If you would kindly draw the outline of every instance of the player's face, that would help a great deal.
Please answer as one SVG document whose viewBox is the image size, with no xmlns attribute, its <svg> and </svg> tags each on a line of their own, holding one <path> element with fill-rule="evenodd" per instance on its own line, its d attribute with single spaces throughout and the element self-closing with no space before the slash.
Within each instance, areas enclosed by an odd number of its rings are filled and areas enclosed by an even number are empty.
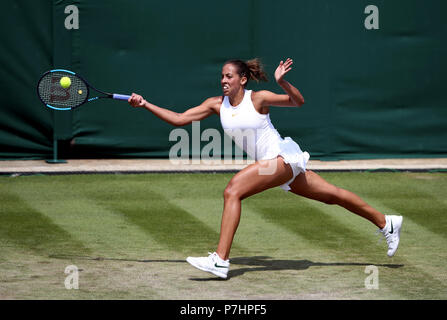
<svg viewBox="0 0 447 320">
<path fill-rule="evenodd" d="M 236 94 L 246 82 L 246 78 L 244 77 L 241 78 L 238 73 L 236 67 L 232 64 L 227 64 L 222 67 L 221 84 L 224 96 L 232 96 Z"/>
</svg>

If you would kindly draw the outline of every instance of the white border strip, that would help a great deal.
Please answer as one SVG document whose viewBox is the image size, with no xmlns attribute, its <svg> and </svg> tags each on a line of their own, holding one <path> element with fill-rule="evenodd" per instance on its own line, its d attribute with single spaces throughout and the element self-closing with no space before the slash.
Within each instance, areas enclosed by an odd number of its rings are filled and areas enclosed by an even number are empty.
<svg viewBox="0 0 447 320">
<path fill-rule="evenodd" d="M 235 163 L 229 164 L 220 163 L 214 164 L 184 164 L 174 165 L 167 159 L 103 159 L 93 160 L 69 160 L 65 163 L 59 163 L 53 164 L 47 163 L 43 160 L 32 160 L 0 161 L 0 174 L 27 173 L 54 173 L 61 172 L 65 173 L 74 172 L 83 172 L 88 173 L 103 172 L 124 172 L 128 173 L 135 172 L 180 172 L 239 171 L 249 164 L 239 164 Z M 310 160 L 307 168 L 311 170 L 324 171 L 385 170 L 442 170 L 447 169 L 447 158 L 437 158 L 435 159 L 388 159 L 328 161 Z"/>
</svg>

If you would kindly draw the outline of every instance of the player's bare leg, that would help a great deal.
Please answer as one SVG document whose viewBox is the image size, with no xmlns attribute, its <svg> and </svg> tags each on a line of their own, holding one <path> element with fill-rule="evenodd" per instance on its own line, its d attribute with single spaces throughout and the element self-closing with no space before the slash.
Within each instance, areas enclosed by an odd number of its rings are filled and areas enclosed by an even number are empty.
<svg viewBox="0 0 447 320">
<path fill-rule="evenodd" d="M 229 183 L 224 192 L 224 208 L 222 218 L 220 238 L 216 252 L 212 253 L 207 257 L 188 257 L 186 262 L 203 271 L 209 272 L 226 280 L 230 264 L 228 259 L 234 236 L 240 221 L 241 209 L 241 201 L 250 196 L 265 190 L 285 183 L 291 179 L 293 175 L 290 165 L 284 163 L 283 158 L 279 157 L 271 160 L 257 162 L 248 166 L 236 174 Z"/>
<path fill-rule="evenodd" d="M 320 176 L 311 170 L 307 170 L 306 172 L 298 175 L 290 186 L 293 193 L 311 199 L 320 201 L 329 204 L 337 204 L 358 215 L 372 222 L 380 229 L 384 228 L 386 223 L 385 219 L 385 215 L 375 209 L 368 204 L 357 195 L 347 190 L 335 186 L 329 183 Z"/>
<path fill-rule="evenodd" d="M 216 251 L 222 259 L 228 259 L 234 235 L 237 229 L 240 220 L 241 208 L 241 201 L 250 196 L 268 189 L 284 184 L 292 178 L 293 174 L 291 167 L 283 161 L 282 156 L 275 159 L 266 161 L 257 162 L 245 168 L 239 172 L 231 179 L 224 192 L 224 208 L 222 217 L 220 237 L 218 247 Z"/>
<path fill-rule="evenodd" d="M 362 217 L 374 223 L 379 229 L 386 239 L 388 246 L 387 256 L 391 257 L 394 255 L 399 245 L 401 228 L 403 219 L 402 216 L 390 215 L 385 215 L 373 208 L 358 196 L 351 192 L 333 185 L 329 183 L 317 174 L 309 170 L 302 174 L 298 175 L 290 186 L 293 193 L 329 204 L 337 204 Z"/>
</svg>

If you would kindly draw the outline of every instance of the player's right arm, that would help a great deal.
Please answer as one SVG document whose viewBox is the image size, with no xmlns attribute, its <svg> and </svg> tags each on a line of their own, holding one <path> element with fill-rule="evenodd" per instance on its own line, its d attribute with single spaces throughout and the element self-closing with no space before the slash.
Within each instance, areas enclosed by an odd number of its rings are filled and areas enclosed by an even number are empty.
<svg viewBox="0 0 447 320">
<path fill-rule="evenodd" d="M 165 108 L 159 107 L 147 101 L 140 95 L 133 93 L 127 102 L 134 107 L 142 107 L 152 112 L 156 116 L 162 120 L 172 125 L 177 126 L 182 126 L 190 124 L 193 121 L 199 121 L 215 113 L 219 115 L 219 108 L 222 101 L 221 97 L 214 97 L 206 99 L 203 103 L 198 106 L 189 109 L 182 113 L 178 113 Z"/>
</svg>

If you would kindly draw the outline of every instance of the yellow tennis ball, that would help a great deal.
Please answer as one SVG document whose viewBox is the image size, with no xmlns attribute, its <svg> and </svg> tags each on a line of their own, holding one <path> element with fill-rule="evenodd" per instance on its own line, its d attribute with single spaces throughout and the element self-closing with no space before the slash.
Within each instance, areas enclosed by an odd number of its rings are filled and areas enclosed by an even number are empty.
<svg viewBox="0 0 447 320">
<path fill-rule="evenodd" d="M 61 86 L 66 89 L 66 88 L 70 87 L 71 83 L 71 81 L 69 77 L 64 76 L 64 77 L 61 78 L 60 83 Z"/>
</svg>

